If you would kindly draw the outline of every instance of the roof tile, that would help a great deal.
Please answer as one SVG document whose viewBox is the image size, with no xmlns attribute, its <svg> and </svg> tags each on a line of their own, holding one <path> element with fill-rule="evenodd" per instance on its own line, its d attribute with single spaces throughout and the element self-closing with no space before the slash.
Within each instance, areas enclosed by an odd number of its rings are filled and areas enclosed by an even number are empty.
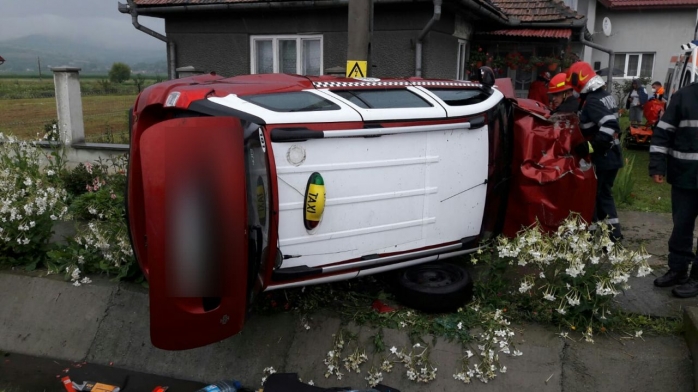
<svg viewBox="0 0 698 392">
<path fill-rule="evenodd" d="M 601 0 L 602 4 L 611 9 L 616 9 L 620 10 L 625 9 L 658 8 L 693 8 L 698 6 L 698 0 Z"/>
<path fill-rule="evenodd" d="M 491 0 L 491 2 L 503 11 L 508 16 L 517 18 L 523 22 L 562 22 L 581 18 L 585 17 L 568 7 L 560 0 Z"/>
<path fill-rule="evenodd" d="M 568 39 L 572 36 L 572 29 L 508 29 L 506 30 L 500 30 L 485 32 L 481 32 L 478 34 L 491 35 L 517 37 L 519 37 L 553 38 Z"/>
</svg>

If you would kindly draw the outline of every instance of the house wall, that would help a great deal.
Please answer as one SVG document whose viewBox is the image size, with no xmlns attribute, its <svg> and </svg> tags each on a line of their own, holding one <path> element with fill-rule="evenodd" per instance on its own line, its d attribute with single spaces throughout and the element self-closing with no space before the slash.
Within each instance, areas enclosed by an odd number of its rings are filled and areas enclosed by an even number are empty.
<svg viewBox="0 0 698 392">
<path fill-rule="evenodd" d="M 602 6 L 598 6 L 593 37 L 594 42 L 612 49 L 616 52 L 655 52 L 655 58 L 652 79 L 663 83 L 668 69 L 671 56 L 676 55 L 681 44 L 691 41 L 696 23 L 696 9 L 664 10 L 653 9 L 646 10 L 610 11 Z M 593 50 L 591 62 L 600 61 L 602 69 L 608 66 L 608 55 L 597 50 Z M 609 17 L 612 23 L 612 34 L 609 38 L 603 34 L 602 23 L 604 17 Z"/>
<path fill-rule="evenodd" d="M 166 34 L 176 45 L 176 67 L 192 65 L 205 72 L 214 71 L 222 75 L 231 76 L 250 73 L 250 35 L 293 34 L 323 34 L 323 69 L 339 66 L 345 67 L 348 40 L 347 29 L 347 8 L 337 8 L 306 11 L 293 10 L 254 12 L 197 13 L 191 12 L 170 15 L 166 19 Z M 429 3 L 394 6 L 376 6 L 374 12 L 374 32 L 372 42 L 372 65 L 368 76 L 381 77 L 414 75 L 415 61 L 414 40 L 432 16 L 433 8 Z M 455 15 L 445 12 L 424 41 L 423 52 L 423 77 L 453 79 L 456 75 L 458 39 L 453 36 L 455 28 Z"/>
</svg>

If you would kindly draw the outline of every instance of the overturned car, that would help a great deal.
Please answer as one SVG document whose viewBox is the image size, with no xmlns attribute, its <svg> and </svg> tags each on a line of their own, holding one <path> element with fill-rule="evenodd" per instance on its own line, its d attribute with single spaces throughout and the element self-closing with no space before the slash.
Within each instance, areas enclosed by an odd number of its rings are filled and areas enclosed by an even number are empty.
<svg viewBox="0 0 698 392">
<path fill-rule="evenodd" d="M 213 343 L 240 332 L 259 292 L 342 280 L 429 263 L 476 251 L 483 242 L 499 234 L 514 235 L 522 227 L 538 220 L 551 231 L 574 210 L 589 220 L 594 209 L 595 172 L 570 150 L 583 139 L 575 116 L 549 118 L 548 110 L 532 101 L 514 99 L 509 79 L 495 80 L 491 70 L 482 68 L 479 81 L 408 79 L 353 79 L 275 74 L 226 78 L 212 74 L 169 81 L 151 86 L 140 94 L 131 114 L 131 150 L 128 175 L 127 215 L 135 255 L 150 284 L 151 339 L 155 346 L 172 350 L 187 349 Z"/>
</svg>

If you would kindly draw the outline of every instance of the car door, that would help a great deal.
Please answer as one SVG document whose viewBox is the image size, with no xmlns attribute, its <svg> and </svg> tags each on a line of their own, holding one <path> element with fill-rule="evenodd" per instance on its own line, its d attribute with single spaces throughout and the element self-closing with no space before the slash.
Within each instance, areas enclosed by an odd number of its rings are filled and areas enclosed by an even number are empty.
<svg viewBox="0 0 698 392">
<path fill-rule="evenodd" d="M 242 329 L 254 291 L 262 289 L 264 285 L 256 284 L 264 259 L 261 252 L 267 252 L 268 225 L 268 176 L 252 179 L 250 175 L 254 169 L 250 161 L 265 159 L 261 129 L 244 129 L 240 120 L 232 117 L 188 117 L 164 121 L 145 130 L 139 140 L 146 241 L 143 264 L 147 270 L 150 287 L 150 307 L 151 341 L 158 348 L 170 350 L 188 349 L 214 343 L 237 333 Z M 249 148 L 249 140 L 255 140 L 254 148 Z M 257 205 L 261 200 L 264 204 L 260 210 Z"/>
</svg>

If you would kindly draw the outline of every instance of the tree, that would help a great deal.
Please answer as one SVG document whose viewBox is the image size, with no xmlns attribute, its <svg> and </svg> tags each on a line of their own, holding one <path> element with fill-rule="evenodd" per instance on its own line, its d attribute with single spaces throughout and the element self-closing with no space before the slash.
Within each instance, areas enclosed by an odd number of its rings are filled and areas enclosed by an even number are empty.
<svg viewBox="0 0 698 392">
<path fill-rule="evenodd" d="M 141 74 L 139 74 L 131 79 L 133 80 L 133 81 L 139 93 L 141 92 L 146 80 L 145 79 Z"/>
<path fill-rule="evenodd" d="M 131 70 L 128 65 L 123 63 L 118 62 L 113 64 L 111 69 L 109 72 L 109 79 L 114 83 L 121 83 L 125 81 L 129 80 L 131 74 Z"/>
</svg>

